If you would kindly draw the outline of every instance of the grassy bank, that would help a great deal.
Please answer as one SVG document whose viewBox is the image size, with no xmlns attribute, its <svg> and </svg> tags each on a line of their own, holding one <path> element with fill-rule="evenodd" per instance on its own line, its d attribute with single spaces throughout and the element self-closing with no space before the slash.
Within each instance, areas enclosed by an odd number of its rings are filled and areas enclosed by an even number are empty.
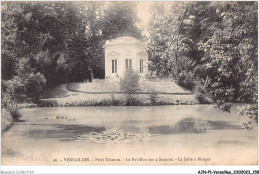
<svg viewBox="0 0 260 175">
<path fill-rule="evenodd" d="M 59 85 L 48 91 L 44 93 L 43 98 L 38 104 L 20 104 L 19 106 L 23 108 L 28 107 L 47 107 L 70 106 L 135 106 L 142 106 L 165 105 L 186 105 L 199 104 L 194 94 L 189 91 L 184 90 L 173 82 L 161 82 L 141 81 L 140 83 L 139 90 L 133 94 L 131 100 L 127 95 L 121 91 L 119 86 L 119 82 L 108 81 L 104 80 L 98 80 L 92 83 L 77 83 L 63 84 Z"/>
<path fill-rule="evenodd" d="M 70 106 L 141 106 L 164 105 L 186 105 L 199 104 L 196 100 L 194 95 L 171 95 L 159 94 L 155 97 L 152 97 L 152 100 L 150 94 L 135 94 L 131 97 L 133 98 L 129 100 L 126 94 L 119 93 L 109 94 L 86 94 L 82 93 L 82 94 L 73 95 L 60 98 L 53 98 L 45 99 L 41 100 L 39 104 L 36 106 L 43 107 L 47 107 Z M 33 107 L 35 106 L 30 106 Z"/>
<path fill-rule="evenodd" d="M 94 81 L 96 82 L 88 83 L 84 82 L 80 83 L 71 83 L 67 85 L 67 89 L 72 92 L 91 93 L 112 93 L 110 92 L 119 93 L 123 93 L 120 87 L 119 81 L 98 80 Z M 159 81 L 153 82 L 149 80 L 143 80 L 139 82 L 138 93 L 146 94 L 150 93 L 151 88 L 152 89 L 157 92 L 161 94 L 191 94 L 191 92 L 177 85 L 175 82 L 171 81 Z"/>
<path fill-rule="evenodd" d="M 2 109 L 1 112 L 1 133 L 2 133 L 6 131 L 11 127 L 13 123 L 13 119 L 9 112 L 5 109 Z"/>
</svg>

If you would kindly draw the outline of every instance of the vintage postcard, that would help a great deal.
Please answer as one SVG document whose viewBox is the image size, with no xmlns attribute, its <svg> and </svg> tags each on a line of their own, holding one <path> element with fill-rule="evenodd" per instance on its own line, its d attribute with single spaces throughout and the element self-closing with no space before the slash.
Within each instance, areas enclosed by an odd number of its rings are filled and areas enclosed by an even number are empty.
<svg viewBox="0 0 260 175">
<path fill-rule="evenodd" d="M 258 1 L 216 1 L 183 1 L 158 2 L 138 1 L 134 2 L 56 1 L 41 2 L 33 1 L 1 1 L 1 165 L 8 165 L 258 165 L 258 19 Z"/>
</svg>

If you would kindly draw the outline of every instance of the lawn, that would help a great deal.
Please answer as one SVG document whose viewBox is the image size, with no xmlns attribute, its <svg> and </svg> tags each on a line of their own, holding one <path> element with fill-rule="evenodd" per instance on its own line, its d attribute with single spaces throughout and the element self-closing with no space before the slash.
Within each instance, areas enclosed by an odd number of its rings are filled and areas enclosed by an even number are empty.
<svg viewBox="0 0 260 175">
<path fill-rule="evenodd" d="M 122 93 L 120 89 L 120 84 L 118 81 L 96 80 L 92 83 L 86 82 L 63 84 L 59 85 L 47 92 L 40 106 L 103 106 L 118 105 L 120 106 L 125 105 L 126 98 L 126 94 Z M 135 105 L 151 105 L 150 96 L 150 92 L 152 89 L 158 92 L 158 94 L 156 97 L 156 104 L 152 105 L 167 105 L 190 104 L 197 104 L 197 101 L 195 97 L 191 92 L 184 89 L 177 85 L 176 83 L 167 81 L 141 81 L 138 93 L 133 95 L 137 102 Z"/>
<path fill-rule="evenodd" d="M 119 81 L 98 80 L 91 83 L 84 82 L 80 83 L 72 83 L 68 85 L 68 89 L 75 92 L 96 93 L 112 93 L 110 92 L 119 93 L 123 93 L 120 89 L 120 85 Z M 182 88 L 183 87 L 178 86 L 175 82 L 169 81 L 154 81 L 144 80 L 139 82 L 139 89 L 138 93 L 150 93 L 151 89 L 159 93 L 160 94 L 190 94 L 191 92 Z"/>
</svg>

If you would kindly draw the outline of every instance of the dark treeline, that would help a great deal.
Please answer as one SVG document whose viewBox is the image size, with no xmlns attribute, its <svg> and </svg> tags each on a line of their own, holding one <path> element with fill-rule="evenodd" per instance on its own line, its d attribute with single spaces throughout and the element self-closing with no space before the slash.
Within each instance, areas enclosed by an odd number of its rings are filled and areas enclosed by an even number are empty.
<svg viewBox="0 0 260 175">
<path fill-rule="evenodd" d="M 149 53 L 153 62 L 152 68 L 158 77 L 173 77 L 178 84 L 191 90 L 195 90 L 197 86 L 206 85 L 213 100 L 220 104 L 226 102 L 242 102 L 251 103 L 257 101 L 257 68 L 258 58 L 257 39 L 258 33 L 257 26 L 257 2 L 170 2 L 166 3 L 156 3 L 152 11 L 153 15 L 150 24 Z"/>
<path fill-rule="evenodd" d="M 2 78 L 3 90 L 7 89 L 8 93 L 17 100 L 21 100 L 25 97 L 33 98 L 36 102 L 39 98 L 39 94 L 43 89 L 60 83 L 84 81 L 87 77 L 87 69 L 91 68 L 95 78 L 104 78 L 104 52 L 103 46 L 105 41 L 120 36 L 127 35 L 141 38 L 141 32 L 136 26 L 137 17 L 134 3 L 118 2 L 111 3 L 87 2 L 4 2 L 2 5 L 2 34 L 1 32 L 2 40 Z"/>
<path fill-rule="evenodd" d="M 215 102 L 223 111 L 230 111 L 230 103 L 252 103 L 257 104 L 258 100 L 257 86 L 258 74 L 258 24 L 258 6 L 257 2 L 240 2 L 167 2 L 155 3 L 152 9 L 152 18 L 149 25 L 150 31 L 149 46 L 148 51 L 153 64 L 149 66 L 157 77 L 171 77 L 180 85 L 195 92 L 197 98 L 200 103 L 206 103 Z M 246 108 L 242 113 L 247 114 L 257 122 L 257 107 L 254 105 Z"/>
</svg>

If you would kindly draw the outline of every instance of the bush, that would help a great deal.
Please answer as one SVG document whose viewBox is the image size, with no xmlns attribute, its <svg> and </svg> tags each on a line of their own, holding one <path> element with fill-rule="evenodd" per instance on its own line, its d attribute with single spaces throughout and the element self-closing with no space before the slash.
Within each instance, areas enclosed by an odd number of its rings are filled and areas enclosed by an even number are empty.
<svg viewBox="0 0 260 175">
<path fill-rule="evenodd" d="M 42 73 L 35 73 L 34 69 L 30 67 L 30 64 L 29 59 L 23 58 L 21 58 L 17 66 L 16 72 L 17 74 L 14 78 L 10 80 L 5 83 L 6 88 L 5 88 L 7 93 L 10 94 L 13 99 L 18 102 L 24 101 L 29 99 L 33 102 L 38 103 L 39 101 L 40 95 L 43 91 L 44 86 L 46 82 L 46 80 Z"/>
<path fill-rule="evenodd" d="M 18 119 L 21 118 L 21 114 L 20 114 L 18 105 L 16 101 L 14 101 L 10 95 L 2 92 L 2 96 L 1 107 L 6 109 L 10 114 L 11 115 L 13 120 L 16 121 L 20 120 Z"/>
<path fill-rule="evenodd" d="M 26 97 L 26 95 L 24 93 L 24 83 L 20 80 L 22 79 L 15 78 L 4 82 L 4 84 L 2 84 L 2 88 L 4 88 L 4 90 L 2 92 L 4 91 L 4 93 L 10 95 L 10 98 L 13 98 L 11 99 L 17 102 L 20 102 L 25 101 Z"/>
<path fill-rule="evenodd" d="M 116 106 L 118 106 L 120 103 L 120 101 L 116 99 L 115 100 L 114 92 L 111 92 L 111 105 Z"/>
<path fill-rule="evenodd" d="M 136 93 L 139 89 L 139 78 L 140 80 L 139 74 L 132 69 L 127 69 L 124 74 L 123 78 L 120 79 L 120 86 L 121 90 L 125 93 L 130 94 Z"/>
<path fill-rule="evenodd" d="M 199 92 L 195 94 L 197 95 L 195 96 L 199 103 L 202 104 L 210 104 L 211 103 L 206 95 Z"/>
<path fill-rule="evenodd" d="M 149 92 L 149 99 L 152 105 L 153 105 L 157 104 L 158 94 L 158 92 L 156 90 L 152 89 L 150 89 Z"/>
<path fill-rule="evenodd" d="M 193 90 L 195 88 L 196 82 L 195 74 L 190 71 L 184 70 L 182 70 L 178 75 L 177 80 L 177 84 L 189 90 Z"/>
<path fill-rule="evenodd" d="M 256 104 L 249 104 L 246 106 L 241 107 L 243 108 L 239 108 L 239 111 L 240 115 L 245 116 L 249 117 L 248 118 L 248 121 L 243 123 L 243 128 L 246 129 L 250 130 L 257 127 L 258 123 L 258 105 Z"/>
<path fill-rule="evenodd" d="M 139 106 L 144 104 L 137 98 L 135 98 L 131 95 L 127 94 L 126 99 L 126 103 L 122 105 L 129 106 Z"/>
<path fill-rule="evenodd" d="M 39 102 L 40 96 L 40 95 L 43 91 L 46 80 L 43 75 L 38 72 L 39 73 L 34 74 L 34 73 L 29 74 L 27 81 L 25 85 L 25 93 L 27 97 L 31 98 L 33 102 Z"/>
<path fill-rule="evenodd" d="M 190 60 L 188 58 L 182 57 L 184 58 L 180 59 L 178 71 L 177 68 L 174 73 L 174 76 L 177 81 L 176 83 L 181 86 L 189 90 L 194 90 L 196 83 L 197 77 L 196 75 L 197 65 L 196 61 Z"/>
<path fill-rule="evenodd" d="M 14 100 L 18 102 L 22 102 L 26 100 L 30 100 L 33 102 L 38 103 L 40 98 L 40 95 L 43 91 L 44 86 L 46 81 L 43 75 L 39 73 L 33 74 L 35 73 L 32 73 L 24 77 L 16 76 L 15 75 L 14 79 L 10 80 L 6 83 L 7 85 L 7 93 L 11 95 Z"/>
<path fill-rule="evenodd" d="M 126 99 L 126 103 L 127 105 L 131 105 L 135 103 L 135 99 L 132 96 L 132 94 L 135 94 L 139 89 L 139 80 L 140 78 L 138 73 L 133 71 L 132 69 L 127 69 L 125 73 L 124 74 L 123 78 L 120 79 L 120 87 L 123 92 L 127 94 Z"/>
<path fill-rule="evenodd" d="M 195 88 L 194 93 L 197 95 L 195 96 L 199 103 L 202 104 L 210 104 L 214 102 L 210 99 L 212 98 L 207 97 L 209 96 L 207 90 L 208 85 L 209 81 L 208 77 L 207 76 L 206 80 L 201 79 L 198 83 L 197 81 L 197 84 Z"/>
<path fill-rule="evenodd" d="M 17 103 L 13 102 L 14 103 L 10 103 L 7 109 L 10 113 L 10 114 L 12 117 L 14 121 L 18 121 L 19 119 L 20 117 L 21 119 L 21 115 L 19 111 L 19 107 L 18 107 Z"/>
<path fill-rule="evenodd" d="M 200 86 L 196 86 L 195 89 L 194 93 L 195 91 L 195 96 L 199 103 L 202 104 L 210 104 L 214 102 L 208 97 L 208 96 L 206 91 L 204 87 L 199 85 Z"/>
</svg>

